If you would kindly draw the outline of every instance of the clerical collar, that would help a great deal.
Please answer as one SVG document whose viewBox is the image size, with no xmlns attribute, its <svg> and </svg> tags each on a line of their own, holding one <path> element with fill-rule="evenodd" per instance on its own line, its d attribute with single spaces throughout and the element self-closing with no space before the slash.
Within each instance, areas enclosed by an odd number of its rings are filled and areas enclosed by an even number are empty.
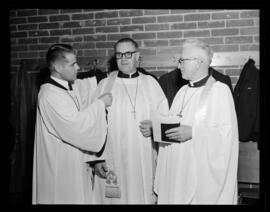
<svg viewBox="0 0 270 212">
<path fill-rule="evenodd" d="M 135 72 L 131 74 L 126 74 L 120 71 L 118 73 L 118 77 L 121 78 L 135 78 L 139 76 L 139 75 L 138 71 Z"/>
<path fill-rule="evenodd" d="M 49 76 L 51 77 L 47 79 L 45 83 L 49 83 L 54 85 L 65 90 L 72 90 L 71 82 L 70 82 L 63 80 L 57 78 L 53 76 Z"/>
<path fill-rule="evenodd" d="M 210 75 L 207 75 L 207 76 L 195 82 L 193 81 L 194 82 L 189 81 L 188 86 L 191 87 L 199 87 L 204 86 L 208 79 Z"/>
</svg>

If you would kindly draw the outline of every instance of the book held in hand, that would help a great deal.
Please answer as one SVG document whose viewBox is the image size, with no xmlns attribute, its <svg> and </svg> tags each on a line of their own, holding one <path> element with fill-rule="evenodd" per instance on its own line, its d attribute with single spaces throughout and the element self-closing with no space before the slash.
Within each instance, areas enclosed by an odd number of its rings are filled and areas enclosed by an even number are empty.
<svg viewBox="0 0 270 212">
<path fill-rule="evenodd" d="M 155 142 L 170 143 L 180 143 L 179 141 L 171 139 L 169 139 L 166 135 L 165 131 L 169 130 L 170 129 L 175 128 L 180 126 L 180 117 L 175 115 L 164 115 L 156 114 L 152 113 L 151 116 L 153 131 L 153 137 Z"/>
<path fill-rule="evenodd" d="M 165 132 L 170 129 L 175 128 L 180 126 L 180 123 L 172 123 L 168 124 L 164 123 L 161 123 L 161 137 L 162 141 L 172 142 L 176 143 L 180 143 L 180 141 L 172 139 L 170 139 L 167 137 Z"/>
</svg>

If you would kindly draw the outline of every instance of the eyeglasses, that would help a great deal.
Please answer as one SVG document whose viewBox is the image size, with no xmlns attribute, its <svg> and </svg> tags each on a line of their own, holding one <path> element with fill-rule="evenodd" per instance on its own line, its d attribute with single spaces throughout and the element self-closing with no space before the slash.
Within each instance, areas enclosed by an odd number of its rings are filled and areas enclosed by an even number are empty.
<svg viewBox="0 0 270 212">
<path fill-rule="evenodd" d="M 116 52 L 115 55 L 116 59 L 121 59 L 124 55 L 126 59 L 130 59 L 134 53 L 138 52 L 137 51 L 129 52 L 130 51 L 122 53 L 120 52 Z"/>
<path fill-rule="evenodd" d="M 183 65 L 184 61 L 195 60 L 200 60 L 202 62 L 199 58 L 180 58 L 178 61 L 180 65 Z"/>
</svg>

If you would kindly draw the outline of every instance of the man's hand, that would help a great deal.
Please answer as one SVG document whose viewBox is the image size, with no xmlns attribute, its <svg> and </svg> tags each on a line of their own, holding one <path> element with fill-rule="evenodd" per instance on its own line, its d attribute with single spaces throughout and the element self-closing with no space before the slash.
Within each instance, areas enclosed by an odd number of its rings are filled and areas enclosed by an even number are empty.
<svg viewBox="0 0 270 212">
<path fill-rule="evenodd" d="M 152 122 L 149 120 L 144 120 L 140 122 L 140 127 L 139 125 L 140 130 L 143 135 L 143 136 L 148 137 L 152 135 Z"/>
<path fill-rule="evenodd" d="M 108 169 L 105 161 L 101 161 L 103 162 L 97 162 L 94 166 L 94 170 L 96 175 L 102 178 L 106 178 L 107 176 Z"/>
<path fill-rule="evenodd" d="M 111 93 L 105 93 L 102 95 L 98 97 L 100 98 L 97 98 L 104 102 L 105 106 L 106 107 L 107 107 L 111 106 L 113 98 Z"/>
<path fill-rule="evenodd" d="M 192 127 L 190 126 L 185 125 L 181 125 L 180 127 L 170 129 L 166 131 L 165 132 L 165 133 L 168 138 L 182 142 L 184 142 L 191 139 L 192 137 Z"/>
</svg>

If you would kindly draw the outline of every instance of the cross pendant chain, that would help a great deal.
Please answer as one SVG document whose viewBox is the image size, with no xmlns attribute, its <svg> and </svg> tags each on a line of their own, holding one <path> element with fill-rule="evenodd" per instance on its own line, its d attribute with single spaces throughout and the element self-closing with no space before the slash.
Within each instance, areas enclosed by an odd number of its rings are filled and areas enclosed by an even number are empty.
<svg viewBox="0 0 270 212">
<path fill-rule="evenodd" d="M 136 110 L 132 110 L 132 111 L 134 118 L 135 120 L 136 118 Z"/>
<path fill-rule="evenodd" d="M 138 77 L 137 79 L 136 88 L 136 92 L 135 96 L 134 105 L 133 104 L 127 88 L 125 84 L 122 79 L 123 78 L 121 78 L 123 86 L 124 86 L 126 93 L 129 99 L 131 105 L 133 109 L 131 112 L 132 114 L 133 112 L 134 118 L 135 120 L 136 118 L 136 108 L 135 110 L 136 106 L 137 93 L 138 87 Z"/>
<path fill-rule="evenodd" d="M 73 93 L 72 95 L 69 91 L 68 93 L 69 95 L 75 104 L 77 109 L 78 109 L 79 112 L 80 110 L 80 105 L 78 100 L 75 94 Z M 76 102 L 75 100 L 76 98 Z"/>
<path fill-rule="evenodd" d="M 199 89 L 195 90 L 195 91 L 185 103 L 185 99 L 186 95 L 188 88 L 188 86 L 185 91 L 184 96 L 182 102 L 182 104 L 180 112 L 177 116 L 179 116 L 181 119 L 183 117 L 182 112 L 186 106 L 192 98 L 194 95 Z"/>
</svg>

